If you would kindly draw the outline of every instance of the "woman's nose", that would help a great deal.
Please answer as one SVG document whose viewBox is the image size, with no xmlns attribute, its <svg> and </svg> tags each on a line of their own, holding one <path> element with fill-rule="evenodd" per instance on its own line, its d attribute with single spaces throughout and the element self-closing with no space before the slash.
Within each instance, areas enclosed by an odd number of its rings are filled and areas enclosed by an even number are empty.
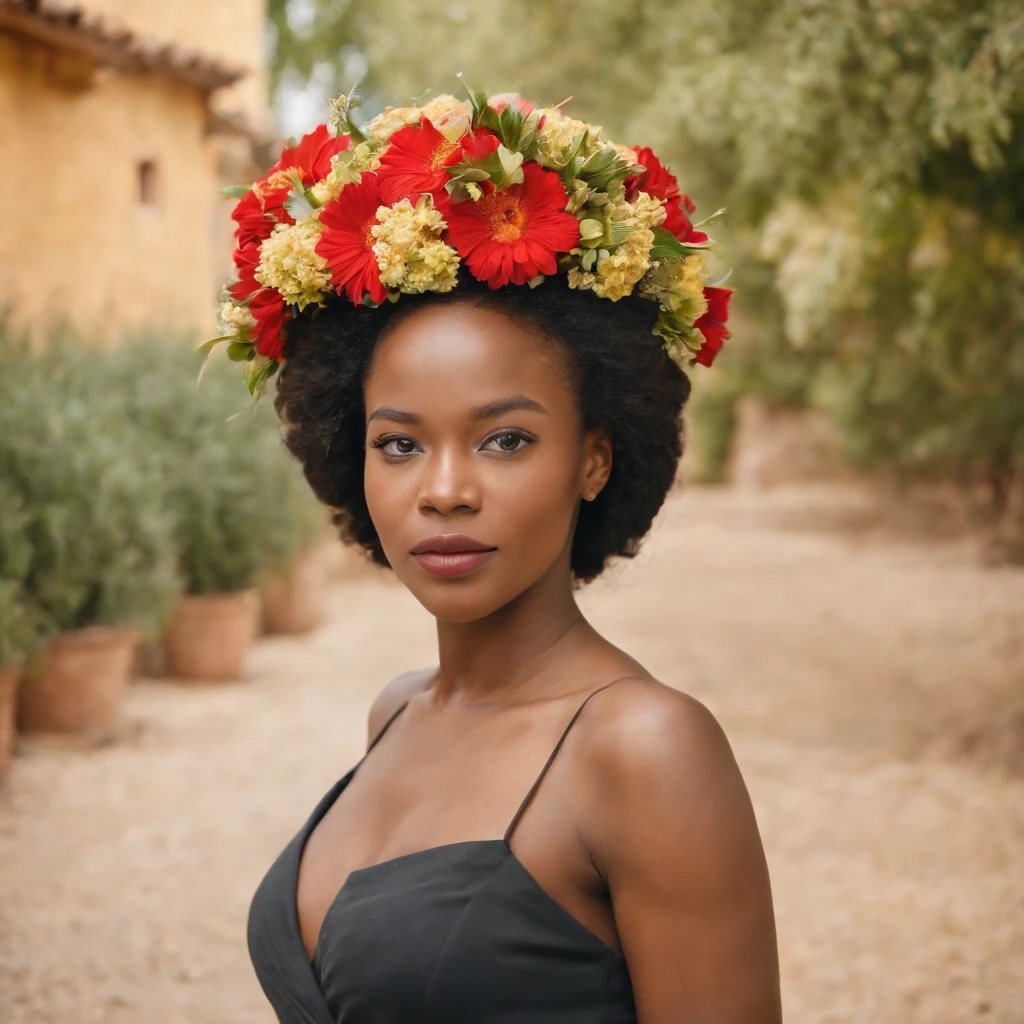
<svg viewBox="0 0 1024 1024">
<path fill-rule="evenodd" d="M 445 515 L 458 511 L 476 511 L 480 508 L 481 490 L 472 468 L 471 457 L 446 449 L 438 449 L 424 460 L 425 468 L 420 490 L 419 503 L 420 511 L 427 512 L 434 511 Z"/>
</svg>

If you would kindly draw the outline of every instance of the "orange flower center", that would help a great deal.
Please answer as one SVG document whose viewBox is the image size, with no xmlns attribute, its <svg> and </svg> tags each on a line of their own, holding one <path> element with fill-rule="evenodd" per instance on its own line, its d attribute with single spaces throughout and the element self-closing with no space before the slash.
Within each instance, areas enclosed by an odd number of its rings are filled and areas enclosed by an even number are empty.
<svg viewBox="0 0 1024 1024">
<path fill-rule="evenodd" d="M 460 148 L 458 144 L 454 142 L 446 141 L 437 146 L 437 147 L 431 154 L 429 166 L 431 170 L 435 171 L 442 167 L 447 159 L 456 149 Z"/>
<path fill-rule="evenodd" d="M 490 222 L 492 239 L 497 242 L 508 243 L 518 241 L 526 232 L 528 221 L 528 212 L 520 203 L 520 197 L 509 190 L 494 192 L 478 200 L 478 206 L 482 207 L 481 211 Z"/>
<path fill-rule="evenodd" d="M 372 234 L 372 229 L 376 224 L 376 213 L 363 223 L 361 231 L 364 238 L 364 243 L 367 249 L 371 249 L 376 242 L 376 238 Z"/>
</svg>

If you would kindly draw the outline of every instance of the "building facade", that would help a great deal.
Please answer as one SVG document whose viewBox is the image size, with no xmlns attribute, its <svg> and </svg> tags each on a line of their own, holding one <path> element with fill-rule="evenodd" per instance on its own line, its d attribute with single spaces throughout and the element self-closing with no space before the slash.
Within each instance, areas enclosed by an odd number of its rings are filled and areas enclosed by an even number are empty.
<svg viewBox="0 0 1024 1024">
<path fill-rule="evenodd" d="M 10 176 L 0 194 L 0 304 L 16 327 L 28 327 L 36 340 L 69 327 L 92 344 L 114 344 L 127 333 L 146 330 L 212 336 L 217 295 L 230 266 L 230 204 L 217 193 L 220 186 L 253 178 L 269 135 L 263 55 L 265 0 L 173 0 L 90 0 L 73 6 L 42 0 L 0 0 L 0 151 Z"/>
</svg>

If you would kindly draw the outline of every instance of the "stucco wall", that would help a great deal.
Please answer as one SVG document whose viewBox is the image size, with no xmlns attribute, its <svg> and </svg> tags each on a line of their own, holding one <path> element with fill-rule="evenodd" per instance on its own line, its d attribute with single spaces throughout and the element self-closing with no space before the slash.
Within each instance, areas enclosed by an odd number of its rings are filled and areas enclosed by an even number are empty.
<svg viewBox="0 0 1024 1024">
<path fill-rule="evenodd" d="M 206 112 L 201 93 L 157 74 L 129 75 L 100 70 L 92 87 L 84 87 L 73 57 L 0 34 L 0 145 L 8 172 L 6 186 L 0 190 L 0 304 L 12 304 L 16 322 L 33 324 L 38 334 L 47 322 L 64 316 L 100 344 L 114 343 L 126 328 L 181 328 L 212 337 L 216 295 L 226 256 L 223 199 L 218 196 L 218 144 L 204 135 Z M 139 202 L 139 163 L 152 160 L 156 170 L 156 202 L 150 206 Z"/>
<path fill-rule="evenodd" d="M 259 126 L 267 116 L 267 86 L 264 51 L 266 0 L 79 0 L 80 5 L 90 10 L 116 19 L 135 31 L 172 39 L 228 63 L 252 69 L 252 73 L 232 87 L 219 91 L 213 99 L 217 109 L 242 110 Z"/>
</svg>

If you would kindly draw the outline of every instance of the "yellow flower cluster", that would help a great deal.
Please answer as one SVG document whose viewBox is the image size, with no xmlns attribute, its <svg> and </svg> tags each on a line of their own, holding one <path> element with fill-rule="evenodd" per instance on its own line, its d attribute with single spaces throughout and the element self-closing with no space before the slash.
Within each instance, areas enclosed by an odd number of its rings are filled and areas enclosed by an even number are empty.
<svg viewBox="0 0 1024 1024">
<path fill-rule="evenodd" d="M 226 337 L 233 337 L 245 341 L 249 336 L 250 332 L 256 325 L 255 319 L 246 306 L 242 306 L 226 299 L 219 307 L 218 323 L 221 334 Z"/>
<path fill-rule="evenodd" d="M 385 143 L 394 132 L 405 126 L 419 123 L 422 111 L 420 107 L 413 106 L 403 107 L 393 107 L 389 106 L 380 114 L 373 118 L 364 125 L 362 129 L 366 134 L 379 143 Z"/>
<path fill-rule="evenodd" d="M 429 119 L 435 127 L 453 141 L 469 131 L 471 125 L 472 107 L 468 101 L 461 100 L 449 94 L 442 94 L 431 100 L 422 107 L 421 113 Z"/>
<path fill-rule="evenodd" d="M 569 283 L 571 288 L 591 288 L 599 297 L 617 300 L 632 293 L 634 287 L 644 276 L 650 266 L 649 254 L 654 241 L 653 229 L 665 220 L 664 205 L 662 201 L 641 191 L 633 203 L 629 203 L 621 196 L 606 203 L 601 212 L 606 220 L 627 225 L 632 229 L 626 239 L 609 254 L 597 262 L 594 271 L 589 273 L 575 268 L 569 272 Z"/>
<path fill-rule="evenodd" d="M 694 320 L 707 311 L 707 301 L 704 295 L 704 284 L 708 277 L 705 252 L 696 252 L 681 259 L 663 260 L 654 262 L 640 284 L 640 295 L 659 301 L 663 308 L 678 318 Z"/>
<path fill-rule="evenodd" d="M 330 275 L 326 268 L 326 261 L 314 251 L 324 229 L 317 219 L 310 218 L 292 225 L 278 224 L 260 247 L 260 263 L 254 277 L 263 285 L 277 289 L 286 303 L 298 305 L 300 310 L 312 304 L 322 304 L 324 294 L 330 287 Z"/>
<path fill-rule="evenodd" d="M 544 119 L 543 124 L 536 131 L 536 161 L 542 166 L 555 169 L 561 169 L 569 162 L 580 134 L 586 134 L 581 151 L 584 157 L 588 156 L 598 148 L 602 129 L 564 115 L 557 108 L 547 108 L 537 110 Z"/>
<path fill-rule="evenodd" d="M 390 289 L 406 293 L 449 292 L 455 287 L 459 257 L 455 250 L 439 239 L 447 226 L 440 212 L 435 209 L 430 195 L 421 195 L 414 206 L 407 197 L 390 207 L 378 207 L 377 222 L 370 230 L 376 240 L 373 247 L 383 284 Z"/>
<path fill-rule="evenodd" d="M 376 143 L 364 142 L 338 153 L 332 159 L 331 170 L 323 180 L 313 185 L 311 191 L 314 198 L 320 205 L 324 205 L 339 196 L 345 185 L 356 182 L 365 171 L 376 171 L 380 164 L 380 148 Z"/>
</svg>

